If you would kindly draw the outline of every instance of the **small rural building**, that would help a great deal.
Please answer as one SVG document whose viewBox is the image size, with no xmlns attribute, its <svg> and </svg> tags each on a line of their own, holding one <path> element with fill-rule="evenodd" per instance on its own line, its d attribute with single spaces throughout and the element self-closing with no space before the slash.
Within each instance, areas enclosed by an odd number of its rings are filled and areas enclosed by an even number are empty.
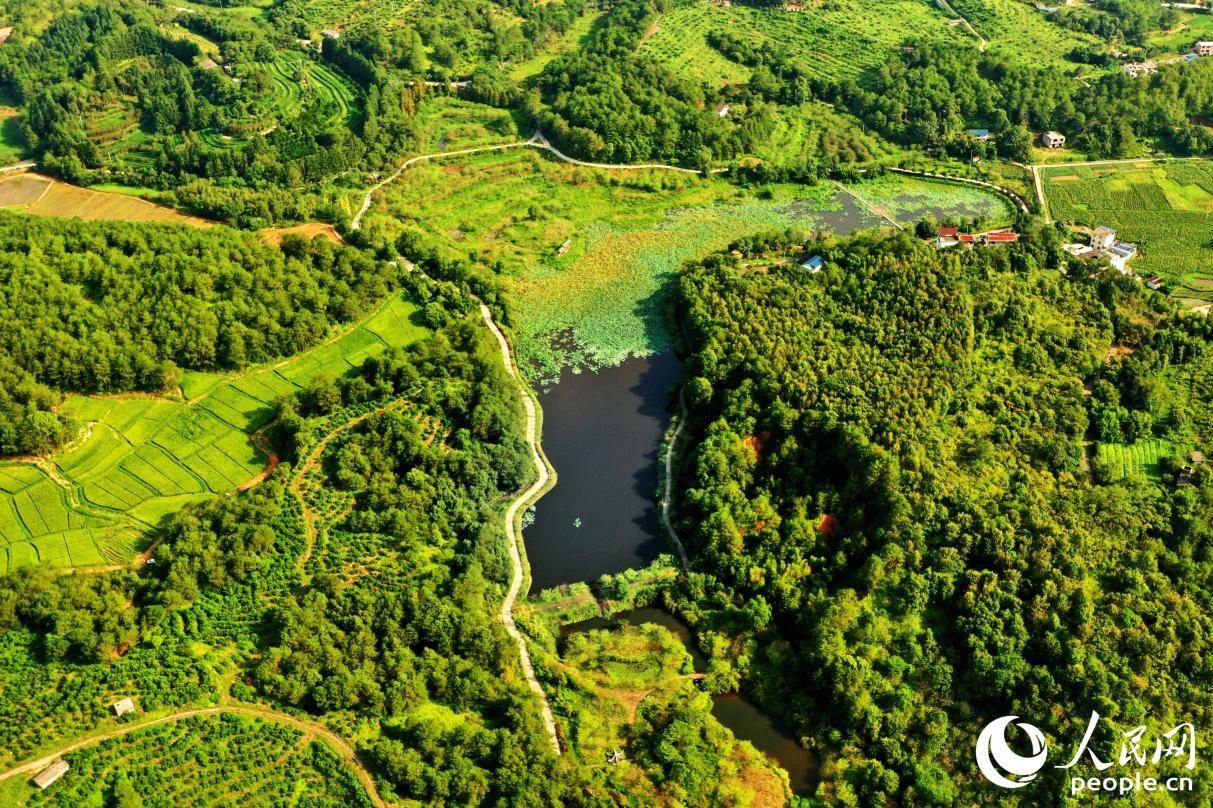
<svg viewBox="0 0 1213 808">
<path fill-rule="evenodd" d="M 731 105 L 724 103 L 720 103 L 716 105 L 715 110 L 718 117 L 723 118 L 728 116 L 731 110 Z"/>
<path fill-rule="evenodd" d="M 956 227 L 939 227 L 937 230 L 937 248 L 942 249 L 954 246 L 960 243 L 959 236 L 959 229 Z"/>
<path fill-rule="evenodd" d="M 989 141 L 994 139 L 994 136 L 989 129 L 981 128 L 966 129 L 966 134 L 974 139 L 981 141 Z"/>
<path fill-rule="evenodd" d="M 117 717 L 119 717 L 136 712 L 136 708 L 132 698 L 126 697 L 111 705 Z"/>
<path fill-rule="evenodd" d="M 824 265 L 825 259 L 819 255 L 814 255 L 801 263 L 801 267 L 810 271 L 811 272 L 820 272 Z"/>
<path fill-rule="evenodd" d="M 2 44 L 8 40 L 12 33 L 14 29 L 12 26 L 7 26 L 0 29 L 0 44 Z"/>
<path fill-rule="evenodd" d="M 986 234 L 984 238 L 986 244 L 991 245 L 1001 245 L 1017 243 L 1019 239 L 1019 234 L 1015 232 L 995 232 Z"/>
<path fill-rule="evenodd" d="M 1198 450 L 1194 450 L 1191 454 L 1190 459 L 1192 464 L 1195 465 L 1203 464 L 1205 462 L 1205 458 L 1204 453 Z"/>
<path fill-rule="evenodd" d="M 199 64 L 199 68 L 203 70 L 214 70 L 218 68 L 218 63 L 209 57 L 202 60 Z"/>
<path fill-rule="evenodd" d="M 1040 141 L 1042 146 L 1049 149 L 1056 149 L 1064 147 L 1066 140 L 1065 136 L 1059 132 L 1055 131 L 1047 131 L 1041 135 Z"/>
<path fill-rule="evenodd" d="M 1123 70 L 1129 77 L 1134 78 L 1152 75 L 1156 73 L 1158 69 L 1158 63 L 1154 61 L 1146 61 L 1138 63 L 1128 63 L 1123 65 Z"/>
<path fill-rule="evenodd" d="M 558 248 L 556 252 L 556 258 L 563 257 L 572 246 L 572 239 L 570 238 L 564 241 Z"/>
<path fill-rule="evenodd" d="M 1160 290 L 1164 284 L 1163 279 L 1159 276 L 1153 276 L 1146 281 L 1145 284 L 1150 290 Z"/>
<path fill-rule="evenodd" d="M 341 35 L 339 31 L 330 28 L 326 28 L 321 30 L 321 34 L 324 38 L 331 39 L 338 39 Z"/>
<path fill-rule="evenodd" d="M 1090 240 L 1090 247 L 1097 250 L 1102 250 L 1110 248 L 1116 241 L 1117 232 L 1113 229 L 1106 226 L 1099 226 L 1091 233 Z"/>
<path fill-rule="evenodd" d="M 1197 56 L 1202 57 L 1213 55 L 1213 41 L 1209 40 L 1202 40 L 1196 42 L 1193 47 L 1193 51 Z"/>
<path fill-rule="evenodd" d="M 1127 262 L 1131 259 L 1136 256 L 1138 251 L 1135 245 L 1122 242 L 1117 242 L 1105 249 L 1104 253 L 1115 268 L 1124 273 L 1128 274 L 1130 271 L 1127 266 Z"/>
<path fill-rule="evenodd" d="M 974 235 L 970 234 L 959 234 L 958 239 L 961 244 L 967 244 L 972 245 L 977 243 L 978 237 Z"/>
<path fill-rule="evenodd" d="M 38 774 L 33 778 L 33 782 L 37 785 L 39 789 L 44 790 L 58 780 L 69 770 L 70 766 L 64 759 L 60 758 Z"/>
</svg>

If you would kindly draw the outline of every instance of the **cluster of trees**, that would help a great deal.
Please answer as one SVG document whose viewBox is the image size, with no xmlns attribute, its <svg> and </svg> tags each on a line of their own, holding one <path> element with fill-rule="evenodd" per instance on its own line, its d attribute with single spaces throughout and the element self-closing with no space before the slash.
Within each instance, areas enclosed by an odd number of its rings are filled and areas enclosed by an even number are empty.
<svg viewBox="0 0 1213 808">
<path fill-rule="evenodd" d="M 836 83 L 812 81 L 814 96 L 837 104 L 892 141 L 967 156 L 977 147 L 963 132 L 968 126 L 987 126 L 996 136 L 997 153 L 1012 160 L 1027 160 L 1032 131 L 1061 130 L 1072 144 L 1093 153 L 1115 157 L 1133 153 L 1142 138 L 1158 138 L 1179 153 L 1204 154 L 1213 151 L 1213 131 L 1189 121 L 1189 116 L 1204 114 L 1213 98 L 1213 65 L 1205 61 L 1165 67 L 1152 76 L 1133 79 L 1119 71 L 1082 83 L 1055 69 L 1026 65 L 997 54 L 944 45 L 921 45 L 897 54 L 861 84 L 851 80 Z"/>
<path fill-rule="evenodd" d="M 684 366 L 692 455 L 684 480 L 682 532 L 698 570 L 687 587 L 692 611 L 716 600 L 737 613 L 770 609 L 770 625 L 755 633 L 751 683 L 827 756 L 819 798 L 845 805 L 978 803 L 988 798 L 988 786 L 954 750 L 971 747 L 978 726 L 1009 712 L 1032 716 L 1056 749 L 1078 743 L 1093 708 L 1124 730 L 1146 723 L 1154 733 L 1213 716 L 1208 653 L 1213 487 L 1091 481 L 1082 466 L 1082 439 L 1102 430 L 1111 401 L 1133 413 L 1136 425 L 1191 449 L 1197 432 L 1177 414 L 1209 409 L 1207 395 L 1177 382 L 1208 353 L 1213 331 L 1205 319 L 1158 308 L 1119 273 L 1076 264 L 1060 275 L 1039 269 L 1058 265 L 1053 228 L 1030 229 L 1014 248 L 939 252 L 900 234 L 806 244 L 828 260 L 819 274 L 792 266 L 768 273 L 749 273 L 727 252 L 688 268 L 680 278 L 678 305 L 692 352 Z M 1068 782 L 1048 768 L 1024 805 L 1068 795 Z M 734 245 L 755 251 L 786 250 L 800 236 L 772 234 Z M 1112 342 L 1138 348 L 1132 360 L 1105 366 L 1103 356 Z M 1104 759 L 1114 756 L 1110 726 L 1095 740 Z M 1082 385 L 1091 378 L 1107 382 L 1089 402 Z M 1185 406 L 1159 404 L 1168 395 Z"/>
<path fill-rule="evenodd" d="M 1097 0 L 1088 8 L 1061 7 L 1055 12 L 1057 21 L 1067 27 L 1092 34 L 1107 42 L 1118 40 L 1137 46 L 1145 46 L 1148 35 L 1156 31 L 1174 28 L 1181 21 L 1180 13 L 1177 9 L 1147 0 Z"/>
<path fill-rule="evenodd" d="M 163 391 L 178 383 L 181 369 L 232 369 L 297 352 L 318 343 L 334 325 L 359 317 L 393 285 L 395 269 L 365 253 L 324 241 L 287 237 L 280 249 L 224 228 L 206 229 L 177 226 L 42 219 L 9 213 L 0 217 L 0 304 L 6 323 L 0 330 L 0 377 L 8 381 L 0 392 L 0 455 L 44 452 L 63 438 L 64 423 L 49 411 L 58 398 L 55 391 L 96 392 Z"/>
<path fill-rule="evenodd" d="M 705 169 L 715 160 L 729 159 L 751 150 L 770 135 L 775 121 L 758 97 L 748 108 L 739 106 L 723 118 L 714 111 L 715 104 L 725 98 L 716 90 L 677 76 L 652 59 L 636 52 L 647 29 L 665 5 L 665 0 L 624 0 L 614 5 L 593 32 L 586 46 L 550 62 L 538 80 L 539 95 L 528 98 L 528 112 L 555 143 L 575 154 L 602 162 L 631 163 L 657 159 Z"/>
</svg>

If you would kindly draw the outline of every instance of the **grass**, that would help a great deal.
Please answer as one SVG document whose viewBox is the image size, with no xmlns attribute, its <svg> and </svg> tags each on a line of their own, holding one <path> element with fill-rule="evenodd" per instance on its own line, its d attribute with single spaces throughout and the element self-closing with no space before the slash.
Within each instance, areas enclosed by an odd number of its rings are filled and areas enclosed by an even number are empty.
<svg viewBox="0 0 1213 808">
<path fill-rule="evenodd" d="M 1195 41 L 1213 39 L 1213 14 L 1184 12 L 1181 16 L 1181 22 L 1177 27 L 1168 31 L 1162 31 L 1155 33 L 1148 38 L 1147 43 L 1149 47 L 1169 50 L 1177 53 L 1189 51 Z"/>
<path fill-rule="evenodd" d="M 1090 35 L 1073 31 L 1053 22 L 1049 15 L 1035 10 L 1031 4 L 1016 0 L 949 0 L 950 4 L 973 25 L 976 30 L 990 42 L 990 52 L 1004 54 L 1010 58 L 1040 66 L 1051 66 L 1061 69 L 1070 69 L 1076 66 L 1064 58 L 1076 47 L 1100 45 L 1101 41 Z M 1082 72 L 1091 72 L 1087 66 Z"/>
<path fill-rule="evenodd" d="M 185 505 L 233 490 L 260 474 L 267 459 L 251 442 L 250 435 L 269 423 L 274 400 L 299 388 L 318 375 L 340 376 L 389 347 L 409 344 L 424 335 L 416 305 L 393 297 L 355 327 L 336 338 L 291 359 L 240 374 L 186 373 L 179 396 L 171 397 L 135 395 L 95 397 L 69 396 L 60 411 L 87 425 L 80 439 L 42 464 L 0 463 L 0 571 L 33 563 L 72 567 L 118 563 L 129 559 L 142 541 Z"/>
<path fill-rule="evenodd" d="M 606 11 L 594 10 L 584 14 L 560 37 L 556 41 L 545 46 L 531 59 L 511 66 L 507 71 L 508 78 L 517 81 L 523 81 L 540 73 L 557 56 L 575 50 L 587 40 L 597 21 L 604 15 Z"/>
<path fill-rule="evenodd" d="M 1155 482 L 1162 482 L 1160 461 L 1174 452 L 1174 446 L 1169 440 L 1153 438 L 1130 444 L 1118 444 L 1102 443 L 1098 445 L 1098 457 L 1109 461 L 1113 470 L 1113 479 L 1137 479 L 1142 478 Z"/>
<path fill-rule="evenodd" d="M 514 150 L 421 164 L 384 190 L 383 200 L 365 218 L 366 228 L 391 238 L 404 228 L 420 231 L 447 255 L 474 258 L 499 270 L 514 304 L 516 346 L 530 380 L 542 386 L 555 380 L 563 368 L 588 369 L 617 364 L 630 355 L 647 355 L 669 346 L 664 313 L 666 292 L 682 262 L 723 247 L 744 233 L 795 226 L 808 230 L 824 227 L 838 231 L 881 225 L 880 220 L 837 197 L 833 186 L 775 186 L 759 195 L 721 180 L 708 181 L 667 172 L 609 172 L 566 165 L 530 150 Z M 919 208 L 980 202 L 968 215 L 1004 204 L 995 196 L 943 184 L 908 179 L 896 185 L 898 194 L 918 195 Z M 557 249 L 569 239 L 570 249 L 558 258 Z"/>
<path fill-rule="evenodd" d="M 1121 239 L 1139 245 L 1140 255 L 1131 265 L 1142 276 L 1159 275 L 1168 280 L 1175 295 L 1199 305 L 1213 301 L 1213 272 L 1209 271 L 1213 255 L 1213 165 L 1203 161 L 1176 161 L 1163 163 L 1133 163 L 1099 166 L 1057 167 L 1044 170 L 1045 189 L 1051 213 L 1058 220 L 1090 226 L 1106 225 L 1116 228 Z"/>
<path fill-rule="evenodd" d="M 312 739 L 299 729 L 240 715 L 217 715 L 190 718 L 135 731 L 68 754 L 69 772 L 42 793 L 29 781 L 18 777 L 0 784 L 0 801 L 8 805 L 78 806 L 120 804 L 110 801 L 117 784 L 124 782 L 143 799 L 140 804 L 177 806 L 235 804 L 244 806 L 315 805 L 370 805 L 365 790 L 343 761 L 320 742 Z"/>
</svg>

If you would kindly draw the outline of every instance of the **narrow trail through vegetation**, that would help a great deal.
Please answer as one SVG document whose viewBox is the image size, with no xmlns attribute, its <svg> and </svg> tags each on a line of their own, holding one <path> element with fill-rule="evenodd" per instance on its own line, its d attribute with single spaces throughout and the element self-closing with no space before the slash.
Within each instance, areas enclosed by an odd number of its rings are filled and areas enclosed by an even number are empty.
<svg viewBox="0 0 1213 808">
<path fill-rule="evenodd" d="M 223 714 L 239 714 L 288 725 L 300 730 L 307 736 L 319 738 L 332 748 L 354 771 L 376 808 L 385 808 L 386 804 L 379 795 L 373 778 L 358 756 L 353 746 L 343 738 L 319 723 L 267 708 L 253 706 L 224 705 L 214 707 L 190 709 L 151 719 L 132 723 L 76 741 L 61 748 L 55 752 L 17 765 L 0 773 L 0 782 L 25 773 L 33 775 L 59 758 L 79 749 L 95 745 L 109 739 L 120 737 L 154 726 L 195 717 Z"/>
<path fill-rule="evenodd" d="M 663 525 L 668 537 L 677 550 L 679 555 L 681 564 L 684 571 L 689 570 L 689 563 L 683 544 L 672 523 L 670 515 L 673 487 L 673 463 L 677 442 L 680 436 L 687 417 L 687 412 L 684 389 L 679 391 L 679 403 L 678 420 L 673 433 L 667 445 L 664 461 L 664 484 L 662 488 L 661 507 L 661 517 Z"/>
<path fill-rule="evenodd" d="M 525 639 L 518 629 L 512 614 L 514 604 L 521 591 L 524 577 L 519 546 L 520 540 L 515 526 L 520 509 L 528 505 L 544 490 L 551 478 L 547 465 L 540 455 L 537 440 L 537 407 L 515 364 L 509 343 L 494 321 L 490 309 L 482 301 L 479 305 L 482 318 L 497 341 L 507 370 L 523 400 L 526 421 L 525 437 L 537 475 L 532 483 L 516 495 L 507 508 L 504 515 L 508 549 L 512 570 L 511 584 L 500 609 L 500 617 L 508 633 L 518 646 L 521 664 L 527 683 L 540 700 L 543 720 L 554 751 L 559 755 L 561 751 L 554 718 L 548 699 L 535 674 Z"/>
</svg>

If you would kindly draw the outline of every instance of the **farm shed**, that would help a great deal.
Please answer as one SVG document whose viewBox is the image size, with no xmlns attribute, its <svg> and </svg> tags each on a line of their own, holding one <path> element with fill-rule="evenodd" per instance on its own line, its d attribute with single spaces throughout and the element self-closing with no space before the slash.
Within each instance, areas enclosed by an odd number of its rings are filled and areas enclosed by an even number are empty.
<svg viewBox="0 0 1213 808">
<path fill-rule="evenodd" d="M 64 759 L 60 758 L 53 763 L 34 777 L 33 781 L 38 788 L 44 790 L 58 780 L 69 770 L 70 766 Z"/>
<path fill-rule="evenodd" d="M 121 717 L 127 714 L 136 712 L 136 708 L 132 698 L 126 697 L 113 704 L 112 707 L 117 717 Z"/>
<path fill-rule="evenodd" d="M 807 269 L 812 272 L 817 272 L 821 270 L 824 265 L 825 261 L 823 257 L 819 255 L 815 255 L 801 263 L 801 267 Z"/>
<path fill-rule="evenodd" d="M 937 248 L 942 249 L 948 247 L 954 246 L 959 243 L 959 229 L 956 227 L 939 227 L 937 230 Z"/>
<path fill-rule="evenodd" d="M 1213 41 L 1207 40 L 1196 41 L 1193 47 L 1193 52 L 1197 55 L 1202 57 L 1206 56 L 1213 55 Z"/>
</svg>

